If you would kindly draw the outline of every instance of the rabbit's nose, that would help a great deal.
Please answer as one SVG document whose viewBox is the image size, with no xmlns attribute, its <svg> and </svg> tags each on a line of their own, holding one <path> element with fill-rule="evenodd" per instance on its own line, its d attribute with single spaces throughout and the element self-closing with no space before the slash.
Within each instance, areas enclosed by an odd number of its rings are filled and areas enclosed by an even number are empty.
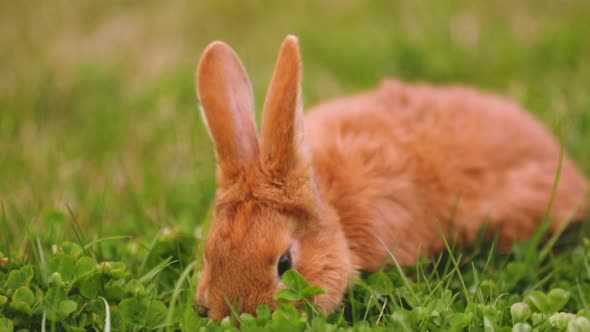
<svg viewBox="0 0 590 332">
<path fill-rule="evenodd" d="M 197 307 L 197 309 L 199 316 L 204 318 L 208 316 L 208 307 L 204 306 L 206 305 L 198 304 Z"/>
</svg>

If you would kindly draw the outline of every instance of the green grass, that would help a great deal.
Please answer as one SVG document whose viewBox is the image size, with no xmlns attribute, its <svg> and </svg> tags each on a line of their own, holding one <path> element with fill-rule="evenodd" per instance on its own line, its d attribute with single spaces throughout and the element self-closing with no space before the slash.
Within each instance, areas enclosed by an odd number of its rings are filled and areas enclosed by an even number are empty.
<svg viewBox="0 0 590 332">
<path fill-rule="evenodd" d="M 411 81 L 460 82 L 508 96 L 527 107 L 559 140 L 585 174 L 590 174 L 590 20 L 590 1 L 504 1 L 308 1 L 288 3 L 273 1 L 206 1 L 76 2 L 59 0 L 50 2 L 29 1 L 0 4 L 0 313 L 0 330 L 104 330 L 107 300 L 112 330 L 165 329 L 230 329 L 229 321 L 214 325 L 194 314 L 193 297 L 215 184 L 213 149 L 199 117 L 194 89 L 194 72 L 199 55 L 207 43 L 217 38 L 229 42 L 242 57 L 254 84 L 257 106 L 261 104 L 281 40 L 288 33 L 299 35 L 304 59 L 304 101 L 306 105 L 375 86 L 382 77 L 395 76 Z M 451 242 L 447 253 L 421 260 L 401 274 L 395 269 L 366 275 L 349 291 L 343 309 L 325 318 L 310 309 L 301 314 L 287 305 L 272 313 L 262 307 L 257 318 L 245 315 L 237 318 L 245 330 L 257 327 L 327 330 L 342 328 L 368 329 L 509 331 L 521 320 L 540 331 L 562 330 L 563 324 L 586 324 L 564 313 L 590 318 L 590 228 L 585 225 L 553 242 L 534 240 L 516 245 L 508 254 L 499 254 L 491 243 L 481 240 L 471 248 L 455 248 Z M 533 314 L 524 318 L 517 306 L 513 303 L 526 301 Z M 527 330 L 521 323 L 514 330 Z"/>
</svg>

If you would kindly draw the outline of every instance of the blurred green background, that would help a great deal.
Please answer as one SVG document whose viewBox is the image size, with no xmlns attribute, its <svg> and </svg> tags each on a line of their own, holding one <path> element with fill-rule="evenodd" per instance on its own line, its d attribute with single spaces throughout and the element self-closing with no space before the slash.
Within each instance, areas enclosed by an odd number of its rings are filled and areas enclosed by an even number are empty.
<svg viewBox="0 0 590 332">
<path fill-rule="evenodd" d="M 304 61 L 304 101 L 306 106 L 332 97 L 374 87 L 382 77 L 393 76 L 413 81 L 460 82 L 506 95 L 523 104 L 556 135 L 587 175 L 590 169 L 590 1 L 579 0 L 471 1 L 388 1 L 334 0 L 312 1 L 53 1 L 2 1 L 0 7 L 0 200 L 2 207 L 0 232 L 6 245 L 20 243 L 29 232 L 51 234 L 47 214 L 53 210 L 69 211 L 88 236 L 133 235 L 150 237 L 158 228 L 175 225 L 194 227 L 206 219 L 215 188 L 213 150 L 200 119 L 194 89 L 194 73 L 200 53 L 211 40 L 221 39 L 233 46 L 246 65 L 254 86 L 257 105 L 261 105 L 279 45 L 286 34 L 299 35 Z"/>
</svg>

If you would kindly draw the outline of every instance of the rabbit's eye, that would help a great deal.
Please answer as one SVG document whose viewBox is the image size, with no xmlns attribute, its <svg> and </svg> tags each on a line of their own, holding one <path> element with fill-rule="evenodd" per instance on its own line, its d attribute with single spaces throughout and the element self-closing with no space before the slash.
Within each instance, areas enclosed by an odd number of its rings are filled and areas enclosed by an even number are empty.
<svg viewBox="0 0 590 332">
<path fill-rule="evenodd" d="M 283 273 L 292 268 L 292 260 L 290 252 L 290 250 L 287 250 L 284 254 L 280 256 L 277 267 L 278 271 L 279 279 L 283 274 Z"/>
</svg>

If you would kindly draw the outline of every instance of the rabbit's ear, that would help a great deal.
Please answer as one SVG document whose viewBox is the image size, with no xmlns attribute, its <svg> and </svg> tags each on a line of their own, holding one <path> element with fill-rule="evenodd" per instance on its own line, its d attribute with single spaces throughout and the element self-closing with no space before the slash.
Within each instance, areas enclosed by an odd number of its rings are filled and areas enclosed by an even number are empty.
<svg viewBox="0 0 590 332">
<path fill-rule="evenodd" d="M 261 159 L 267 169 L 279 175 L 285 175 L 290 171 L 306 164 L 308 158 L 303 140 L 303 112 L 301 98 L 301 62 L 298 41 L 295 36 L 288 36 L 282 44 L 269 88 L 265 100 L 262 118 L 261 141 Z"/>
<path fill-rule="evenodd" d="M 233 50 L 225 43 L 218 41 L 211 43 L 206 49 L 201 57 L 197 72 L 197 93 L 200 101 L 202 114 L 215 146 L 218 165 L 223 175 L 231 178 L 239 172 L 241 165 L 252 164 L 258 160 L 259 150 L 255 124 L 252 87 L 246 72 L 240 60 Z"/>
</svg>

